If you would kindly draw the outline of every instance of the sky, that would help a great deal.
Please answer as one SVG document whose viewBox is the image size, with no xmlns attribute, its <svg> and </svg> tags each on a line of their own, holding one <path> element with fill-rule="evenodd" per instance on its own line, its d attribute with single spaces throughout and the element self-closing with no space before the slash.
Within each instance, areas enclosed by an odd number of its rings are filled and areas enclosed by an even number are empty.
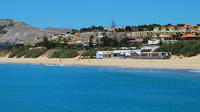
<svg viewBox="0 0 200 112">
<path fill-rule="evenodd" d="M 172 24 L 200 24 L 200 18 L 199 9 L 200 0 L 0 0 L 1 5 L 0 8 L 0 19 L 11 19 L 19 21 L 24 21 L 24 22 L 33 26 L 43 28 L 48 27 L 71 28 L 78 29 L 84 27 L 88 27 L 93 25 L 100 26 L 106 26 L 110 27 L 113 19 L 118 27 L 130 25 L 153 24 L 155 23 L 164 25 L 169 23 Z"/>
</svg>

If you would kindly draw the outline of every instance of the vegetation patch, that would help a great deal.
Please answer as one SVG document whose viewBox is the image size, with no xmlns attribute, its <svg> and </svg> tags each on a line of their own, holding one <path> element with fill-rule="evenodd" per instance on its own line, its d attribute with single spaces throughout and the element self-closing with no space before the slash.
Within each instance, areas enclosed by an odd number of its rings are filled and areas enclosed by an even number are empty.
<svg viewBox="0 0 200 112">
<path fill-rule="evenodd" d="M 39 49 L 29 50 L 25 52 L 24 58 L 37 58 L 43 54 L 47 51 L 47 48 L 43 48 Z"/>
<path fill-rule="evenodd" d="M 3 30 L 6 26 L 5 24 L 4 26 L 0 26 L 0 30 Z"/>
<path fill-rule="evenodd" d="M 16 58 L 20 58 L 24 56 L 26 53 L 26 51 L 23 51 L 19 52 L 17 55 L 16 53 Z"/>
<path fill-rule="evenodd" d="M 6 34 L 8 32 L 6 31 L 0 31 L 0 34 Z"/>
<path fill-rule="evenodd" d="M 13 49 L 10 53 L 8 57 L 8 58 L 12 58 L 16 56 L 18 55 L 16 54 L 18 54 L 22 51 L 24 50 L 18 49 Z"/>
<path fill-rule="evenodd" d="M 78 56 L 78 52 L 75 50 L 70 50 L 60 49 L 62 50 L 58 50 L 53 53 L 50 57 L 51 58 L 73 58 Z"/>
<path fill-rule="evenodd" d="M 92 59 L 96 58 L 96 54 L 97 50 L 92 49 L 92 50 L 85 51 L 82 55 L 81 53 L 81 58 L 88 59 Z"/>
<path fill-rule="evenodd" d="M 12 57 L 20 58 L 24 56 L 24 58 L 36 58 L 40 56 L 46 52 L 48 50 L 45 48 L 31 50 L 28 48 L 15 48 L 11 50 L 9 55 L 8 58 L 14 58 Z"/>
<path fill-rule="evenodd" d="M 156 50 L 156 52 L 172 52 L 172 54 L 177 55 L 182 55 L 188 57 L 194 56 L 198 54 L 200 54 L 200 41 L 198 40 L 188 40 L 186 41 L 178 41 L 174 43 L 169 44 L 165 44 L 161 46 L 161 47 Z"/>
<path fill-rule="evenodd" d="M 8 50 L 0 50 L 0 57 L 6 57 L 9 52 Z"/>
</svg>

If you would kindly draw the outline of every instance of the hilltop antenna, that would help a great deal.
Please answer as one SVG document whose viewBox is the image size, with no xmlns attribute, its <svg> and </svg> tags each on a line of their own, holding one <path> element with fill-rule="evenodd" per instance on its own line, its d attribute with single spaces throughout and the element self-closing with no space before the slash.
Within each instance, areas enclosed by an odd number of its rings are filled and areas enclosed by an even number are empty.
<svg viewBox="0 0 200 112">
<path fill-rule="evenodd" d="M 114 27 L 112 28 L 116 27 L 116 23 L 113 18 L 111 27 Z"/>
</svg>

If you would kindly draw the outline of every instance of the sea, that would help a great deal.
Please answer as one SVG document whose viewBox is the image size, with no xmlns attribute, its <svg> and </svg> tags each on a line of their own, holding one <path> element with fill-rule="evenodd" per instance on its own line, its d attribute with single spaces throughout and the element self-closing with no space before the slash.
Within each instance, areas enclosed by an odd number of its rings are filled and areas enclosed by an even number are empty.
<svg viewBox="0 0 200 112">
<path fill-rule="evenodd" d="M 71 66 L 24 64 L 14 64 L 2 63 L 0 66 L 0 112 L 200 112 L 200 70 L 184 69 L 166 69 L 144 68 L 129 68 L 115 67 L 83 66 Z"/>
</svg>

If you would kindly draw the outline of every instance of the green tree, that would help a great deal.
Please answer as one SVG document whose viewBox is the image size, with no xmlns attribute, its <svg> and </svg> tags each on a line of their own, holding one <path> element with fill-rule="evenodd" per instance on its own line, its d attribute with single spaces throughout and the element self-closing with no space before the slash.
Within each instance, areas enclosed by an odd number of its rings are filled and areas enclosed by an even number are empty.
<svg viewBox="0 0 200 112">
<path fill-rule="evenodd" d="M 94 37 L 92 36 L 90 36 L 89 43 L 89 47 L 92 48 L 93 46 L 93 41 Z"/>
<path fill-rule="evenodd" d="M 144 37 L 142 41 L 142 43 L 148 43 L 148 40 L 151 40 L 153 38 L 150 36 L 146 36 L 148 37 Z"/>
<path fill-rule="evenodd" d="M 126 26 L 125 29 L 126 32 L 131 32 L 132 31 L 132 27 L 130 26 Z"/>
<path fill-rule="evenodd" d="M 171 52 L 175 55 L 179 55 L 188 56 L 186 57 L 194 56 L 200 53 L 200 41 L 198 40 L 189 40 L 185 41 L 181 40 L 182 41 L 176 41 L 178 42 L 168 44 L 164 44 L 159 48 L 155 51 L 158 52 Z"/>
<path fill-rule="evenodd" d="M 133 40 L 127 37 L 124 38 L 120 40 L 119 46 L 124 47 L 125 46 L 129 46 L 129 42 L 127 41 L 131 40 Z"/>
</svg>

